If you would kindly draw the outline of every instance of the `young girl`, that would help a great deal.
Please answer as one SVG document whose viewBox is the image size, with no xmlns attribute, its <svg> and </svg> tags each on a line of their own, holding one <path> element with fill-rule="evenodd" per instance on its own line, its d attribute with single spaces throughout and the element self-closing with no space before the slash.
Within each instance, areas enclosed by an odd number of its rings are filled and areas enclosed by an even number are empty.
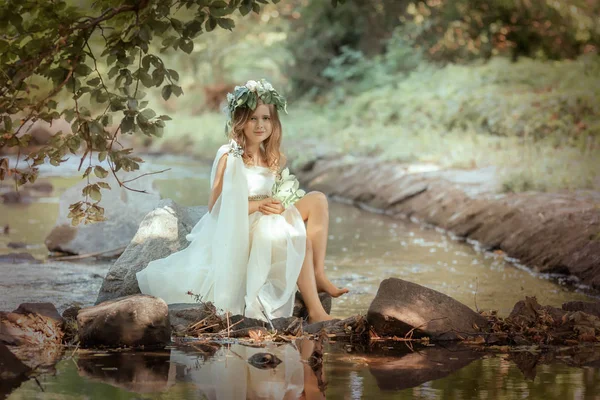
<svg viewBox="0 0 600 400">
<path fill-rule="evenodd" d="M 250 81 L 228 96 L 229 121 L 227 125 L 230 143 L 220 148 L 213 164 L 208 212 L 193 228 L 187 239 L 191 242 L 188 247 L 163 259 L 153 261 L 143 270 L 137 273 L 138 283 L 142 293 L 157 296 L 169 303 L 189 302 L 188 290 L 201 296 L 203 301 L 211 301 L 219 308 L 249 317 L 261 319 L 292 316 L 296 287 L 300 290 L 309 312 L 309 323 L 331 319 L 323 308 L 318 296 L 318 291 L 324 291 L 335 297 L 345 294 L 348 289 L 340 289 L 330 282 L 325 273 L 324 264 L 328 233 L 328 210 L 327 199 L 322 193 L 312 192 L 286 208 L 272 197 L 271 190 L 285 159 L 280 150 L 282 130 L 278 112 L 286 109 L 286 102 L 267 81 Z"/>
</svg>

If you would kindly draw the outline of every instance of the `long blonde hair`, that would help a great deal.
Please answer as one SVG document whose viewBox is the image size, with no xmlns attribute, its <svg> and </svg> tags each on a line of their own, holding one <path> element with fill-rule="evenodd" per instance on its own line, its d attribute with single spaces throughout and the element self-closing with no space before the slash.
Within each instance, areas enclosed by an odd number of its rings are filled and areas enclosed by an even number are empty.
<svg viewBox="0 0 600 400">
<path fill-rule="evenodd" d="M 280 149 L 282 136 L 282 127 L 276 106 L 272 104 L 265 104 L 269 108 L 272 127 L 272 134 L 265 140 L 261 144 L 268 167 L 275 173 L 279 172 L 279 168 L 283 166 L 284 156 Z M 229 133 L 229 139 L 235 140 L 244 150 L 242 157 L 245 164 L 249 165 L 252 161 L 252 154 L 249 154 L 246 147 L 246 138 L 244 134 L 244 126 L 253 114 L 255 110 L 245 107 L 235 109 L 232 120 L 232 127 Z M 258 105 L 265 103 L 259 101 Z"/>
</svg>

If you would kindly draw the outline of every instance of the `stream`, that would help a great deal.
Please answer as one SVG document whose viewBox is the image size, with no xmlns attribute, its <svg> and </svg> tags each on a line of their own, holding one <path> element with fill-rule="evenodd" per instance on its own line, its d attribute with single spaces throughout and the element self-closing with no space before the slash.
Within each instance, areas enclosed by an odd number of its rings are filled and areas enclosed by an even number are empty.
<svg viewBox="0 0 600 400">
<path fill-rule="evenodd" d="M 11 399 L 97 398 L 101 399 L 268 398 L 323 398 L 358 399 L 365 398 L 392 399 L 454 399 L 465 398 L 496 399 L 538 398 L 551 399 L 600 399 L 600 348 L 592 347 L 582 355 L 565 349 L 549 356 L 530 351 L 506 354 L 489 354 L 466 348 L 445 348 L 438 346 L 410 350 L 405 344 L 364 346 L 325 343 L 322 369 L 317 373 L 306 364 L 316 343 L 298 339 L 295 343 L 256 349 L 227 341 L 209 352 L 189 343 L 181 343 L 159 352 L 83 352 L 71 358 L 68 353 L 54 366 L 39 374 L 36 380 L 29 380 L 4 393 Z M 482 251 L 433 228 L 364 211 L 345 204 L 330 202 L 330 226 L 326 268 L 329 277 L 336 285 L 350 288 L 350 293 L 334 300 L 331 315 L 341 318 L 366 312 L 382 280 L 389 277 L 402 278 L 442 292 L 476 310 L 497 310 L 501 316 L 507 316 L 515 303 L 527 296 L 536 296 L 540 304 L 560 307 L 565 301 L 592 299 L 586 294 L 506 260 L 503 254 Z M 52 263 L 25 266 L 0 264 L 0 309 L 9 311 L 22 301 L 52 301 L 61 312 L 70 304 L 91 305 L 110 265 L 108 261 Z M 9 225 L 11 233 L 0 236 L 0 254 L 24 251 L 43 261 L 48 257 L 43 240 L 53 226 L 58 212 L 60 194 L 80 179 L 76 163 L 69 162 L 59 168 L 43 168 L 38 181 L 50 183 L 54 191 L 36 196 L 30 204 L 0 204 L 0 228 Z M 204 164 L 183 157 L 148 157 L 143 171 L 172 169 L 156 177 L 154 183 L 160 194 L 187 206 L 207 204 L 209 168 Z M 283 361 L 276 369 L 260 370 L 246 362 L 251 355 L 263 351 L 270 351 Z M 21 242 L 25 247 L 15 250 L 8 244 Z"/>
</svg>

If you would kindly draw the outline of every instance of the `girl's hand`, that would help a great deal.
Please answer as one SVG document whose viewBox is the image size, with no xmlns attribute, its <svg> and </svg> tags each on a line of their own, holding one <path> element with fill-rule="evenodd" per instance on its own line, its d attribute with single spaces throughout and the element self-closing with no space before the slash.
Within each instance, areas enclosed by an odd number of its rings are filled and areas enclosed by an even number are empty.
<svg viewBox="0 0 600 400">
<path fill-rule="evenodd" d="M 277 214 L 282 214 L 285 209 L 279 200 L 271 198 L 266 199 L 262 200 L 259 206 L 258 210 L 266 215 Z"/>
</svg>

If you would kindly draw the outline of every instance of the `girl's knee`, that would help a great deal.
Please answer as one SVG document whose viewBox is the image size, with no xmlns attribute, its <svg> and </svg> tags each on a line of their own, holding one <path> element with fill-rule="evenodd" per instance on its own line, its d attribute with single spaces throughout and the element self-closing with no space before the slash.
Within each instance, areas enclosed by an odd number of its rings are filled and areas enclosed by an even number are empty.
<svg viewBox="0 0 600 400">
<path fill-rule="evenodd" d="M 313 191 L 309 193 L 309 194 L 313 200 L 323 205 L 327 206 L 328 204 L 328 200 L 326 195 L 321 192 L 317 191 Z"/>
</svg>

